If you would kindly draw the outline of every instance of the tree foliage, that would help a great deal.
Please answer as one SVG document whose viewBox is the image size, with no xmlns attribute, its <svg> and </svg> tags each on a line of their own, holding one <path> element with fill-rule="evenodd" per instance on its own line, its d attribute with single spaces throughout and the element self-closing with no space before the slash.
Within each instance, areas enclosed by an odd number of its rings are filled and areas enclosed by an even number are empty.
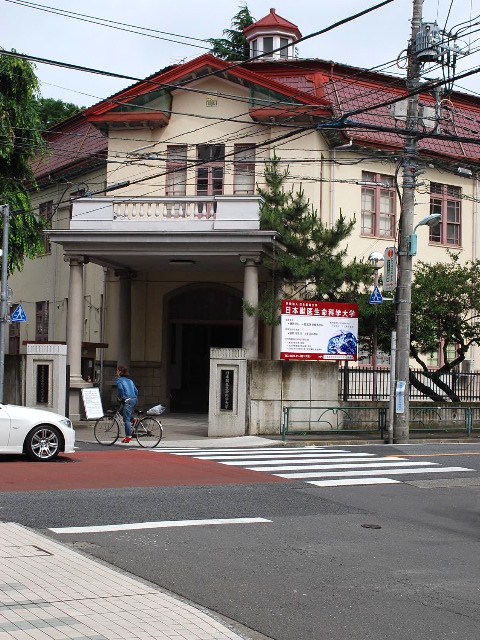
<svg viewBox="0 0 480 640">
<path fill-rule="evenodd" d="M 288 168 L 282 171 L 279 167 L 280 160 L 275 155 L 265 169 L 266 188 L 258 188 L 259 195 L 264 199 L 261 208 L 261 228 L 277 231 L 284 249 L 279 249 L 267 264 L 277 285 L 276 291 L 267 293 L 260 299 L 259 312 L 263 320 L 270 324 L 278 323 L 278 298 L 294 296 L 305 299 L 329 301 L 356 302 L 365 288 L 366 283 L 371 282 L 371 268 L 367 264 L 354 260 L 346 263 L 347 249 L 344 243 L 351 233 L 355 224 L 355 219 L 348 221 L 342 214 L 332 227 L 327 227 L 320 219 L 306 198 L 303 189 L 285 191 L 284 184 L 289 174 Z"/>
<path fill-rule="evenodd" d="M 4 55 L 0 56 L 0 204 L 10 205 L 9 254 L 8 258 L 9 272 L 22 268 L 25 258 L 34 257 L 43 251 L 43 237 L 42 232 L 45 227 L 45 221 L 32 214 L 29 190 L 36 185 L 31 167 L 32 159 L 39 154 L 43 146 L 36 102 L 38 91 L 38 83 L 32 63 Z"/>
<path fill-rule="evenodd" d="M 231 22 L 231 29 L 227 29 L 223 30 L 223 38 L 212 38 L 207 41 L 213 46 L 210 52 L 215 56 L 228 61 L 243 61 L 249 59 L 249 46 L 243 34 L 243 30 L 255 22 L 246 4 L 240 6 L 238 12 L 233 18 Z"/>
<path fill-rule="evenodd" d="M 80 107 L 72 103 L 68 103 L 52 98 L 37 98 L 37 106 L 40 124 L 40 127 L 44 130 L 75 115 L 86 108 L 84 107 Z"/>
<path fill-rule="evenodd" d="M 460 401 L 456 390 L 447 384 L 444 374 L 456 369 L 465 358 L 471 345 L 480 345 L 480 261 L 468 261 L 462 264 L 459 259 L 459 254 L 449 252 L 449 261 L 430 264 L 419 261 L 415 268 L 412 286 L 411 327 L 411 339 L 410 354 L 422 370 L 421 378 L 411 370 L 409 377 L 410 383 L 432 400 L 441 401 L 447 398 L 453 401 Z M 379 331 L 379 344 L 384 351 L 389 351 L 390 333 L 394 326 L 394 305 L 383 305 L 375 310 Z M 437 369 L 429 369 L 427 356 L 432 353 L 436 354 L 440 349 L 443 355 L 443 364 Z M 425 384 L 430 379 L 434 384 Z"/>
</svg>

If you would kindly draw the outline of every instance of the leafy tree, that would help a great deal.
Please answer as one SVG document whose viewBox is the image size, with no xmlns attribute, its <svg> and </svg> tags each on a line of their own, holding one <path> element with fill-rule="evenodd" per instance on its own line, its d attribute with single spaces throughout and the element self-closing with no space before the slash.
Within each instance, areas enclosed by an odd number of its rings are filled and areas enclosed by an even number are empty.
<svg viewBox="0 0 480 640">
<path fill-rule="evenodd" d="M 419 262 L 415 272 L 412 291 L 411 354 L 422 369 L 426 377 L 432 379 L 439 388 L 453 401 L 460 401 L 454 389 L 450 389 L 441 379 L 442 375 L 457 367 L 464 360 L 471 345 L 480 345 L 480 261 L 469 261 L 464 264 L 459 263 L 459 254 L 449 253 L 450 262 L 431 264 Z M 429 371 L 424 355 L 438 350 L 439 344 L 443 353 L 444 364 L 435 371 Z M 437 399 L 431 390 L 414 377 L 410 376 L 411 383 L 431 397 Z"/>
<path fill-rule="evenodd" d="M 85 109 L 85 107 L 80 107 L 72 103 L 68 103 L 52 98 L 39 98 L 37 101 L 37 105 L 41 129 L 46 129 L 76 114 Z"/>
<path fill-rule="evenodd" d="M 369 265 L 355 260 L 346 263 L 347 247 L 341 245 L 351 233 L 355 224 L 355 219 L 348 221 L 342 214 L 332 227 L 327 227 L 318 217 L 317 213 L 308 202 L 302 189 L 285 191 L 284 184 L 289 174 L 288 168 L 282 171 L 279 167 L 280 160 L 275 155 L 265 169 L 266 188 L 258 188 L 259 195 L 264 199 L 261 208 L 261 228 L 277 231 L 285 250 L 278 250 L 267 265 L 270 269 L 277 286 L 261 296 L 258 313 L 267 324 L 279 324 L 278 306 L 281 297 L 300 296 L 304 299 L 330 301 L 357 302 L 367 283 L 371 282 L 371 269 Z"/>
<path fill-rule="evenodd" d="M 43 147 L 36 103 L 38 92 L 38 83 L 32 63 L 4 55 L 0 56 L 0 204 L 8 204 L 10 208 L 9 245 L 9 254 L 8 258 L 9 272 L 22 268 L 25 258 L 32 258 L 43 251 L 43 237 L 42 232 L 45 227 L 45 221 L 38 218 L 32 213 L 29 189 L 36 186 L 30 163 Z"/>
<path fill-rule="evenodd" d="M 420 261 L 416 265 L 412 284 L 411 337 L 410 355 L 423 371 L 420 375 L 410 369 L 409 378 L 410 384 L 434 401 L 443 401 L 447 398 L 458 403 L 460 399 L 454 387 L 450 387 L 442 376 L 458 367 L 465 358 L 471 345 L 480 345 L 480 261 L 469 261 L 461 265 L 459 255 L 449 252 L 449 261 L 430 264 Z M 391 331 L 394 326 L 394 305 L 383 304 L 376 309 L 379 334 L 379 346 L 387 352 L 389 348 Z M 439 346 L 443 354 L 443 365 L 435 370 L 429 369 L 426 355 L 438 352 Z M 426 384 L 430 379 L 435 385 Z"/>
<path fill-rule="evenodd" d="M 231 22 L 231 29 L 227 29 L 223 30 L 223 38 L 212 38 L 207 41 L 213 46 L 210 52 L 215 56 L 228 61 L 241 61 L 249 59 L 249 46 L 243 34 L 243 30 L 255 22 L 246 4 L 240 6 L 238 12 L 233 18 Z"/>
</svg>

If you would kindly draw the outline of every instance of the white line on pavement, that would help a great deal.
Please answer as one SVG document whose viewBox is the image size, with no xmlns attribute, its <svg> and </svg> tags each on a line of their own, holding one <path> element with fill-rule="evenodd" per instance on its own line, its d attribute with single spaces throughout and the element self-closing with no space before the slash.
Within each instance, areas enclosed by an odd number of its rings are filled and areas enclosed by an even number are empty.
<svg viewBox="0 0 480 640">
<path fill-rule="evenodd" d="M 366 485 L 389 484 L 402 484 L 401 481 L 388 478 L 363 478 L 359 479 L 341 479 L 335 480 L 313 481 L 309 481 L 308 484 L 310 484 L 322 487 L 353 486 Z"/>
<path fill-rule="evenodd" d="M 272 472 L 275 471 L 288 471 L 305 470 L 338 469 L 371 468 L 384 467 L 388 468 L 393 467 L 420 467 L 428 465 L 438 465 L 438 463 L 424 462 L 413 462 L 409 461 L 403 462 L 376 462 L 362 463 L 353 462 L 348 464 L 317 464 L 297 466 L 293 463 L 276 467 L 265 467 L 261 466 L 251 467 L 246 467 L 247 470 Z"/>
<path fill-rule="evenodd" d="M 74 527 L 52 528 L 48 529 L 55 533 L 65 534 L 68 533 L 88 533 L 107 532 L 131 530 L 179 527 L 200 526 L 213 525 L 236 524 L 270 523 L 273 521 L 263 518 L 232 518 L 230 519 L 215 519 L 193 520 L 165 521 L 120 524 L 114 525 L 107 525 Z"/>
<path fill-rule="evenodd" d="M 360 462 L 372 461 L 372 457 L 357 457 L 353 458 L 349 457 L 327 458 L 322 456 L 305 459 L 295 459 L 279 457 L 271 460 L 259 460 L 258 465 L 266 466 L 286 463 L 284 464 L 292 464 L 305 465 L 326 462 L 338 463 L 345 462 L 351 462 L 353 464 Z M 221 464 L 232 466 L 244 466 L 247 464 L 257 464 L 254 458 L 253 460 L 231 461 L 222 461 Z M 387 457 L 382 457 L 374 458 L 375 461 L 396 461 L 405 460 L 405 458 L 389 456 Z M 418 464 L 424 464 L 423 462 Z"/>
<path fill-rule="evenodd" d="M 325 472 L 318 473 L 314 472 L 300 473 L 272 474 L 283 478 L 294 479 L 333 477 L 349 476 L 390 475 L 408 474 L 429 473 L 447 473 L 463 471 L 476 471 L 473 469 L 458 467 L 429 467 L 431 468 L 399 469 L 390 469 L 357 471 Z"/>
</svg>

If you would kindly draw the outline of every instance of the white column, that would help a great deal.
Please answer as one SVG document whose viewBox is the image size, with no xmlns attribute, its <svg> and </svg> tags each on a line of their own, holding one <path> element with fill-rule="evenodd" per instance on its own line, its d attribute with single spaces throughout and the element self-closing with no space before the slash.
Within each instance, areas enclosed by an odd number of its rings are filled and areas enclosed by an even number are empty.
<svg viewBox="0 0 480 640">
<path fill-rule="evenodd" d="M 118 309 L 118 318 L 119 322 L 118 333 L 118 341 L 117 364 L 129 368 L 131 361 L 131 283 L 134 273 L 127 271 L 116 271 L 115 275 L 119 277 L 119 281 L 120 287 L 118 300 L 119 304 Z"/>
<path fill-rule="evenodd" d="M 75 256 L 69 257 L 65 256 L 64 260 L 70 264 L 69 279 L 68 309 L 67 318 L 67 361 L 70 368 L 70 387 L 77 388 L 84 386 L 81 371 L 81 350 L 83 335 L 84 316 L 83 293 L 83 272 L 84 264 L 88 261 L 82 256 Z"/>
<path fill-rule="evenodd" d="M 244 301 L 253 307 L 257 308 L 259 299 L 258 288 L 258 265 L 261 259 L 257 256 L 241 256 L 240 261 L 245 264 L 244 271 L 244 288 L 243 297 Z M 256 315 L 251 316 L 246 313 L 245 308 L 243 311 L 243 333 L 242 346 L 246 351 L 247 359 L 258 359 L 258 320 Z"/>
</svg>

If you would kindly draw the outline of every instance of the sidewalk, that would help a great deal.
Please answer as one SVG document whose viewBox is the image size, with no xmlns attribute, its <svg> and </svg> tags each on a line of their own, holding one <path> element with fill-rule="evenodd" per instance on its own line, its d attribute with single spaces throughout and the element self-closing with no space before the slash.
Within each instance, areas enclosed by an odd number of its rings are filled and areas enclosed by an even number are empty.
<svg viewBox="0 0 480 640">
<path fill-rule="evenodd" d="M 238 640 L 242 638 L 214 617 L 162 591 L 154 585 L 135 578 L 124 572 L 109 567 L 46 537 L 17 524 L 0 522 L 0 638 L 22 640 L 119 640 Z"/>
<path fill-rule="evenodd" d="M 245 447 L 272 446 L 281 444 L 280 439 L 255 436 L 248 436 L 213 438 L 208 438 L 208 419 L 207 415 L 183 414 L 167 414 L 161 418 L 164 431 L 163 436 L 158 448 L 166 447 L 171 448 L 176 447 L 199 448 L 238 447 Z M 96 442 L 93 432 L 95 421 L 80 421 L 74 423 L 77 442 Z M 135 439 L 128 445 L 121 446 L 136 446 Z M 121 445 L 120 439 L 116 444 Z"/>
</svg>

